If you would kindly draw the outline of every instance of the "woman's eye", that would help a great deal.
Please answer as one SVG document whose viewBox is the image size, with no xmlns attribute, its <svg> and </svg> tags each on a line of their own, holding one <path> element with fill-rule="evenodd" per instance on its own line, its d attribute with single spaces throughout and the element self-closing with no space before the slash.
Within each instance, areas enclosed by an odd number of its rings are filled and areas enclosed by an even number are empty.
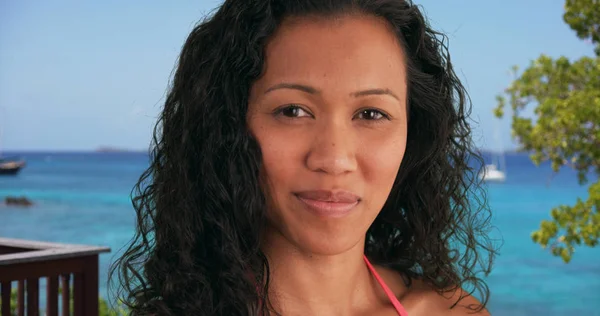
<svg viewBox="0 0 600 316">
<path fill-rule="evenodd" d="M 363 110 L 358 113 L 358 117 L 359 119 L 368 120 L 380 120 L 384 118 L 387 118 L 387 115 L 386 115 L 380 111 L 372 109 L 365 109 L 367 110 Z"/>
<path fill-rule="evenodd" d="M 291 105 L 282 108 L 276 111 L 276 114 L 278 114 L 291 118 L 306 117 L 310 117 L 311 115 L 306 111 L 300 107 L 296 105 Z"/>
</svg>

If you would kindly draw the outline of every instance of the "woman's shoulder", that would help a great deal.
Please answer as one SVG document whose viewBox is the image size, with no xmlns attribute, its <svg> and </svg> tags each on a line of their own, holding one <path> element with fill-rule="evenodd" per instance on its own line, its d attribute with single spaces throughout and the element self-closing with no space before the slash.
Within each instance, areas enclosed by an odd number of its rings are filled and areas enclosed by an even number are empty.
<svg viewBox="0 0 600 316">
<path fill-rule="evenodd" d="M 432 286 L 420 279 L 412 279 L 410 287 L 407 287 L 401 274 L 393 270 L 377 266 L 376 268 L 388 286 L 396 295 L 406 310 L 412 315 L 440 315 L 461 316 L 465 315 L 486 316 L 491 314 L 486 310 L 477 308 L 482 304 L 479 300 L 467 292 L 460 288 L 454 289 L 449 289 L 442 293 Z"/>
<path fill-rule="evenodd" d="M 415 310 L 422 311 L 424 315 L 447 315 L 458 316 L 469 315 L 486 316 L 490 315 L 488 311 L 484 309 L 480 309 L 481 303 L 478 299 L 468 293 L 461 288 L 449 289 L 442 293 L 430 285 L 419 279 L 414 279 L 411 286 L 407 292 L 405 298 L 408 304 L 413 304 Z"/>
</svg>

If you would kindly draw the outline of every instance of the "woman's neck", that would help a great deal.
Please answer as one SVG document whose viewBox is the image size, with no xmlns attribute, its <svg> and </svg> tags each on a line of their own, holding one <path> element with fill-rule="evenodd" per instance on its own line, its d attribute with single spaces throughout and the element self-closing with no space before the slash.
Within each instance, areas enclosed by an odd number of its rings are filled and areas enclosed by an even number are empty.
<svg viewBox="0 0 600 316">
<path fill-rule="evenodd" d="M 270 231 L 266 233 L 263 249 L 269 261 L 270 275 L 269 295 L 271 302 L 278 313 L 285 315 L 350 315 L 367 308 L 377 299 L 374 289 L 375 285 L 363 258 L 364 240 L 359 241 L 354 247 L 342 253 L 333 255 L 317 255 L 305 252 L 295 246 L 277 231 Z"/>
</svg>

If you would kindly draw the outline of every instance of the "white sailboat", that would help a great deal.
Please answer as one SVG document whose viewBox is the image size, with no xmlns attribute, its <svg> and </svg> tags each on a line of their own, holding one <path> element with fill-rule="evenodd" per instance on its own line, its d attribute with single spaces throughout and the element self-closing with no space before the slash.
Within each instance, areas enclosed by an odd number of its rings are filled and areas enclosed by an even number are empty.
<svg viewBox="0 0 600 316">
<path fill-rule="evenodd" d="M 496 145 L 496 149 L 492 153 L 492 163 L 485 165 L 483 170 L 479 173 L 479 178 L 487 182 L 504 182 L 506 179 L 506 164 L 504 152 L 500 139 L 499 128 L 498 126 L 499 122 L 496 119 L 494 133 L 494 138 Z"/>
<path fill-rule="evenodd" d="M 506 173 L 503 171 L 498 169 L 498 166 L 495 164 L 489 164 L 485 166 L 480 175 L 480 178 L 488 182 L 504 182 L 506 179 Z"/>
</svg>

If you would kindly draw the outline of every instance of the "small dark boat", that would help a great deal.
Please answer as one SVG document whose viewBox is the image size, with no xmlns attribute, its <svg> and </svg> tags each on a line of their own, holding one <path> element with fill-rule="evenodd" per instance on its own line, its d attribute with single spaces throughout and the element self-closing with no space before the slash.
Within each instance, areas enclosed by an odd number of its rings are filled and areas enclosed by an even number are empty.
<svg viewBox="0 0 600 316">
<path fill-rule="evenodd" d="M 15 159 L 3 158 L 5 159 L 0 158 L 0 176 L 3 175 L 16 175 L 24 168 L 26 164 L 24 160 L 20 159 Z"/>
</svg>

